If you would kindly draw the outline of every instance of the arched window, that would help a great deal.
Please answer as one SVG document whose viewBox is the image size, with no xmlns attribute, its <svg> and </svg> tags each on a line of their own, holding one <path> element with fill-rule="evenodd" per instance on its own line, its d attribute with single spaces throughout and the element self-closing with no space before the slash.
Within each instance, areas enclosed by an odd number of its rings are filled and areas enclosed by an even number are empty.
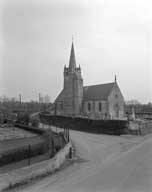
<svg viewBox="0 0 152 192">
<path fill-rule="evenodd" d="M 92 104 L 88 103 L 88 111 L 92 110 L 91 109 L 91 105 Z"/>
<path fill-rule="evenodd" d="M 102 105 L 100 101 L 99 103 L 99 111 L 103 110 L 102 109 Z"/>
</svg>

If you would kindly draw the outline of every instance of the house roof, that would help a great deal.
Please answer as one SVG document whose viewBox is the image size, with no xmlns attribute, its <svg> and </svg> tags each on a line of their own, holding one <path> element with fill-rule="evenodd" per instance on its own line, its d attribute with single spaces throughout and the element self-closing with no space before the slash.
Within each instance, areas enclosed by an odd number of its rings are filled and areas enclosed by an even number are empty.
<svg viewBox="0 0 152 192">
<path fill-rule="evenodd" d="M 89 86 L 85 86 L 84 89 L 84 98 L 83 96 L 84 101 L 93 100 L 107 100 L 108 97 L 111 91 L 115 84 L 114 82 L 112 83 L 102 84 Z"/>
</svg>

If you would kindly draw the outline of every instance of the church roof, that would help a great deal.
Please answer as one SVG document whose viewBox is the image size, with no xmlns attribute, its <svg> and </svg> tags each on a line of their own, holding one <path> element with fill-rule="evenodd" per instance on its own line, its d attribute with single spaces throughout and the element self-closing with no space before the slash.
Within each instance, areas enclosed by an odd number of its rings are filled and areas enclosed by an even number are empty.
<svg viewBox="0 0 152 192">
<path fill-rule="evenodd" d="M 85 86 L 84 89 L 84 101 L 95 100 L 107 100 L 108 97 L 111 91 L 115 84 L 114 82 L 112 83 L 102 84 L 89 86 Z"/>
<path fill-rule="evenodd" d="M 58 101 L 59 102 L 64 100 L 64 90 L 62 90 L 56 99 L 55 102 Z"/>
</svg>

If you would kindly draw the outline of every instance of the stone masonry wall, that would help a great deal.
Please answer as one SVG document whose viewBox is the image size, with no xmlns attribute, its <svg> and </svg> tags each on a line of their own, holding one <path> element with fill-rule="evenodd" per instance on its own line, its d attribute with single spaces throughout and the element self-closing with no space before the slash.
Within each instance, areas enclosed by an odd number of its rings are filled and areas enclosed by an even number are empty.
<svg viewBox="0 0 152 192">
<path fill-rule="evenodd" d="M 105 101 L 100 100 L 98 101 L 88 101 L 84 102 L 83 106 L 83 110 L 84 114 L 85 115 L 91 118 L 100 119 L 106 119 L 107 117 L 107 112 L 108 114 L 107 107 L 107 102 Z M 89 112 L 88 106 L 89 102 L 91 107 L 90 111 Z M 99 109 L 99 103 L 101 103 L 101 112 Z"/>
<path fill-rule="evenodd" d="M 116 84 L 108 98 L 108 105 L 109 115 L 111 119 L 124 119 L 125 116 L 124 111 L 124 99 L 122 95 L 118 86 Z"/>
</svg>

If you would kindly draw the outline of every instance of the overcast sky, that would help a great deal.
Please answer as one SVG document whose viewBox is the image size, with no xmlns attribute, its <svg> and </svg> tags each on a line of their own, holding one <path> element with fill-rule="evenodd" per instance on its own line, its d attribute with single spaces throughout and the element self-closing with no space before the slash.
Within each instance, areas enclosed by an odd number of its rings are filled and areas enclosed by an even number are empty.
<svg viewBox="0 0 152 192">
<path fill-rule="evenodd" d="M 74 41 L 77 65 L 81 64 L 84 85 L 105 83 L 114 81 L 114 75 L 117 74 L 118 83 L 126 100 L 136 99 L 143 103 L 152 102 L 152 59 L 151 55 L 152 51 L 152 0 L 0 0 L 0 91 L 0 95 L 4 94 L 11 97 L 17 97 L 20 92 L 22 94 L 23 100 L 34 99 L 38 98 L 38 93 L 47 94 L 51 97 L 52 102 L 63 87 L 63 69 L 65 64 L 68 65 L 70 53 L 72 35 L 74 35 Z"/>
</svg>

